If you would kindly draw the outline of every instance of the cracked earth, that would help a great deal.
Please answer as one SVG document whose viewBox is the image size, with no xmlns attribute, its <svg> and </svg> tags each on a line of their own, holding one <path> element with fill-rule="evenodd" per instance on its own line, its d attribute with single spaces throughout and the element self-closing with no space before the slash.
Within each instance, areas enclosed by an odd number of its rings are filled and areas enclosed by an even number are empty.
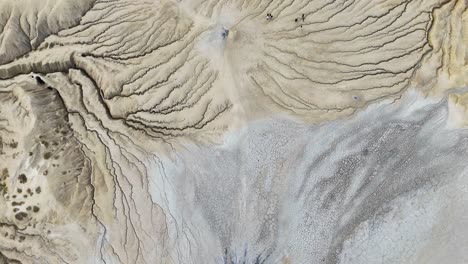
<svg viewBox="0 0 468 264">
<path fill-rule="evenodd" d="M 0 0 L 0 263 L 113 263 L 212 264 L 455 263 L 468 263 L 468 2 L 462 0 L 54 0 Z"/>
</svg>

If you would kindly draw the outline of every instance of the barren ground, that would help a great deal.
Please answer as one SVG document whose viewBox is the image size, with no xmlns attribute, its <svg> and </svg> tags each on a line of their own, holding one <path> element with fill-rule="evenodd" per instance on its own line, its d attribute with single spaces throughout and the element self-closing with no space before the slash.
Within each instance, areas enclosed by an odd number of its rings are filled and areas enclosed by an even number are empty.
<svg viewBox="0 0 468 264">
<path fill-rule="evenodd" d="M 127 263 L 200 264 L 281 263 L 468 263 L 468 89 L 468 2 L 463 0 L 121 0 L 0 0 L 0 263 Z"/>
</svg>

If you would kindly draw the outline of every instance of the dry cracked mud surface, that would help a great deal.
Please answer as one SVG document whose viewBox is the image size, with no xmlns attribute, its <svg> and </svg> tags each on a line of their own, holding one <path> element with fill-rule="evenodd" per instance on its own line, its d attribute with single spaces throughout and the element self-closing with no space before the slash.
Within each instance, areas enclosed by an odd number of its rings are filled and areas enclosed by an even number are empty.
<svg viewBox="0 0 468 264">
<path fill-rule="evenodd" d="M 468 263 L 468 0 L 84 0 L 0 0 L 0 263 L 132 263 L 193 264 L 400 263 Z"/>
</svg>

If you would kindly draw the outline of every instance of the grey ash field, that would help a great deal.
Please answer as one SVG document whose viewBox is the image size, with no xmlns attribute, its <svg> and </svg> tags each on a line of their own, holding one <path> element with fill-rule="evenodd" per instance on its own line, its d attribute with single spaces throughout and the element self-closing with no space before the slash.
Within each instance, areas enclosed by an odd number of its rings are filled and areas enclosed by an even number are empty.
<svg viewBox="0 0 468 264">
<path fill-rule="evenodd" d="M 227 264 L 442 263 L 455 264 L 468 263 L 468 1 L 461 0 L 43 0 L 0 0 L 0 263 L 84 263 Z"/>
</svg>

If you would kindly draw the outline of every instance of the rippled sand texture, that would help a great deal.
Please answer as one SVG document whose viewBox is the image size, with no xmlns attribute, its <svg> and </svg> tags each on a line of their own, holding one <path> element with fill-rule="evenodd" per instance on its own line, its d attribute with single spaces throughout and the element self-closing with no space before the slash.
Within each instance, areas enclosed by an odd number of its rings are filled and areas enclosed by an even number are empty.
<svg viewBox="0 0 468 264">
<path fill-rule="evenodd" d="M 229 264 L 252 263 L 468 263 L 468 129 L 468 63 L 468 2 L 461 0 L 269 0 L 165 0 L 0 0 L 0 263 L 216 263 Z"/>
</svg>

